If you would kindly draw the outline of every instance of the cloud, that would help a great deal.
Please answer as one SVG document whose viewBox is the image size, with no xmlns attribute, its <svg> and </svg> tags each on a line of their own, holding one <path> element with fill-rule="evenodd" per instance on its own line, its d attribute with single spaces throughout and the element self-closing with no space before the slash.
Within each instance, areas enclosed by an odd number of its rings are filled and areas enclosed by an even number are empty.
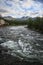
<svg viewBox="0 0 43 65">
<path fill-rule="evenodd" d="M 40 0 L 35 1 L 37 0 L 0 0 L 0 7 L 1 7 L 0 11 L 4 12 L 0 14 L 4 15 L 2 16 L 11 15 L 15 17 L 30 16 L 34 17 L 37 16 L 42 16 L 43 14 L 43 6 L 41 5 L 43 5 L 40 1 Z M 41 0 L 41 1 L 42 1 L 43 0 Z"/>
<path fill-rule="evenodd" d="M 6 1 L 6 0 L 5 1 L 5 3 L 6 5 L 11 7 L 12 5 L 12 4 L 11 0 Z"/>
<path fill-rule="evenodd" d="M 43 3 L 43 0 L 33 0 L 41 3 Z"/>
<path fill-rule="evenodd" d="M 0 13 L 5 13 L 9 11 L 2 9 L 1 10 L 0 8 Z"/>
<path fill-rule="evenodd" d="M 2 8 L 0 8 L 0 14 L 3 16 L 9 12 L 5 9 L 3 8 Z"/>
</svg>

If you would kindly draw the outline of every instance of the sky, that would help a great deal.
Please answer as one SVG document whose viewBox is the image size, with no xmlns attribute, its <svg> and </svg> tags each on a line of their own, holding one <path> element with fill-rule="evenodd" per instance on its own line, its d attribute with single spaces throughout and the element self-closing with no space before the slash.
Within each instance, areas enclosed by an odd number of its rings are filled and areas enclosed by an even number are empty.
<svg viewBox="0 0 43 65">
<path fill-rule="evenodd" d="M 3 16 L 11 16 L 16 18 L 25 17 L 23 16 L 27 17 L 25 16 L 34 17 L 40 16 L 41 18 L 43 15 L 43 0 L 0 0 L 0 14 Z"/>
</svg>

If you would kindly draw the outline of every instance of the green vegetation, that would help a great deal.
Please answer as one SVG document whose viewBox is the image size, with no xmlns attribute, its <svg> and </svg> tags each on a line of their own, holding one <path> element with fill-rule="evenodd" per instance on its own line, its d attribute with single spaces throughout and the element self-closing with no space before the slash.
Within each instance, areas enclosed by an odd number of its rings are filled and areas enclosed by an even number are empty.
<svg viewBox="0 0 43 65">
<path fill-rule="evenodd" d="M 21 25 L 28 25 L 28 28 L 38 31 L 42 32 L 43 34 L 43 17 L 38 17 L 34 18 L 29 18 L 26 20 L 18 20 L 20 19 L 9 20 L 2 18 L 6 21 L 7 25 L 11 26 L 15 26 L 18 25 L 16 26 Z M 1 19 L 1 18 L 0 17 L 0 19 Z"/>
<path fill-rule="evenodd" d="M 9 25 L 14 26 L 18 25 L 16 26 L 21 25 L 27 25 L 29 23 L 25 20 L 7 20 L 3 19 L 8 23 L 9 23 Z"/>
<path fill-rule="evenodd" d="M 31 18 L 30 17 L 28 21 L 27 19 L 28 23 L 28 28 L 38 31 L 42 32 L 43 34 L 43 16 L 42 18 L 38 17 L 37 17 L 33 19 Z"/>
</svg>

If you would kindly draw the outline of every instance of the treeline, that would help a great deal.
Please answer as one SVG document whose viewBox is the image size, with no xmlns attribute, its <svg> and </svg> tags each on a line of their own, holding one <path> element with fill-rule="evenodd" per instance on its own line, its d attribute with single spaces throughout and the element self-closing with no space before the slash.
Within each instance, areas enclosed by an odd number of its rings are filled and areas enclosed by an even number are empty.
<svg viewBox="0 0 43 65">
<path fill-rule="evenodd" d="M 13 26 L 14 24 L 14 26 L 17 25 L 28 25 L 28 28 L 42 32 L 43 32 L 43 17 L 37 17 L 35 18 L 29 18 L 26 20 L 15 20 L 17 19 L 13 20 L 8 20 L 4 19 L 8 24 L 9 25 Z"/>
<path fill-rule="evenodd" d="M 39 18 L 41 17 L 38 17 L 34 18 L 30 18 L 26 21 L 28 21 L 28 28 L 32 28 L 31 29 L 39 31 L 43 33 L 43 17 Z"/>
<path fill-rule="evenodd" d="M 8 24 L 12 26 L 13 25 L 27 25 L 29 23 L 25 20 L 9 20 L 3 19 L 8 23 L 10 23 Z"/>
</svg>

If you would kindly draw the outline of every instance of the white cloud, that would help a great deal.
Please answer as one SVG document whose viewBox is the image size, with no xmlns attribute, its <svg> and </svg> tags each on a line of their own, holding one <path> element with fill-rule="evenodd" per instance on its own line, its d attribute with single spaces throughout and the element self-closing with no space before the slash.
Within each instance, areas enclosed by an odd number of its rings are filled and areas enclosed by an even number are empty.
<svg viewBox="0 0 43 65">
<path fill-rule="evenodd" d="M 31 0 L 22 0 L 24 1 L 16 0 L 0 0 L 0 6 L 1 8 L 0 9 L 3 9 L 9 12 L 3 12 L 5 13 L 1 12 L 3 13 L 0 12 L 0 14 L 4 15 L 2 16 L 7 15 L 11 15 L 15 17 L 30 16 L 34 17 L 37 16 L 42 16 L 43 14 L 43 9 L 41 8 L 43 8 L 41 3 L 39 2 L 36 3 L 35 1 Z"/>
</svg>

